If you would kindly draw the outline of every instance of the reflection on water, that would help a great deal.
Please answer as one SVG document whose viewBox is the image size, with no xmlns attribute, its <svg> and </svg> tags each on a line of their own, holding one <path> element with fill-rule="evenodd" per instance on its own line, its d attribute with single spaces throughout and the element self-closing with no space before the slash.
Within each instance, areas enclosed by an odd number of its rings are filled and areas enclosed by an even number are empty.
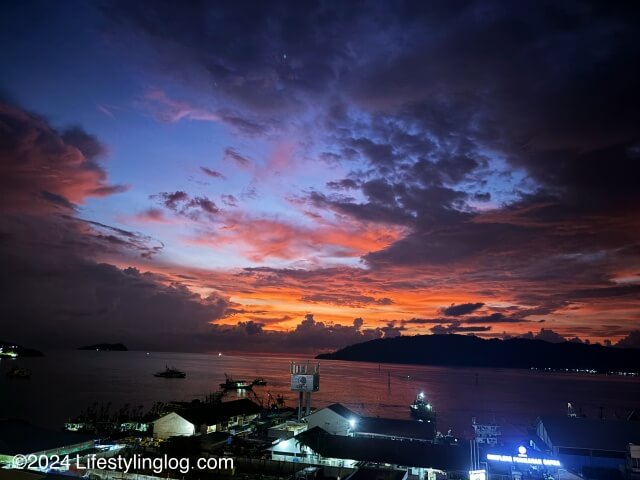
<svg viewBox="0 0 640 480">
<path fill-rule="evenodd" d="M 452 428 L 457 435 L 469 434 L 471 418 L 475 416 L 480 422 L 494 419 L 502 424 L 507 433 L 522 432 L 538 415 L 563 414 L 568 401 L 588 415 L 596 417 L 603 405 L 606 417 L 624 417 L 640 397 L 640 379 L 619 377 L 502 369 L 477 369 L 321 361 L 320 391 L 312 397 L 315 408 L 337 401 L 365 415 L 409 418 L 408 406 L 422 390 L 437 410 L 439 431 Z M 0 361 L 0 417 L 18 417 L 30 419 L 34 423 L 58 428 L 70 417 L 74 416 L 93 403 L 111 403 L 113 409 L 128 403 L 131 407 L 141 405 L 148 409 L 156 401 L 203 399 L 225 380 L 225 372 L 237 379 L 251 380 L 263 376 L 268 386 L 254 388 L 253 392 L 232 392 L 229 397 L 242 396 L 267 403 L 267 393 L 284 394 L 289 406 L 295 406 L 296 396 L 289 391 L 289 357 L 249 355 L 221 355 L 145 352 L 48 351 L 46 357 Z M 188 373 L 185 379 L 154 378 L 153 373 L 164 369 L 167 364 Z M 31 380 L 6 378 L 6 371 L 16 364 L 34 371 Z"/>
</svg>

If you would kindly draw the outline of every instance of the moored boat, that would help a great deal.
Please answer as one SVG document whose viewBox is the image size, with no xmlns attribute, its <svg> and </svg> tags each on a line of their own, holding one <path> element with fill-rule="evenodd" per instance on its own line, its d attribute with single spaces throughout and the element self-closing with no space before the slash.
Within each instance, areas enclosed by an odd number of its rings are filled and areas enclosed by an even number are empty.
<svg viewBox="0 0 640 480">
<path fill-rule="evenodd" d="M 154 376 L 158 377 L 167 378 L 184 378 L 186 377 L 186 373 L 177 369 L 173 367 L 169 368 L 170 367 L 166 366 L 165 371 L 161 371 L 154 374 Z"/>
<path fill-rule="evenodd" d="M 431 403 L 427 401 L 423 392 L 420 392 L 416 397 L 415 401 L 410 405 L 410 410 L 411 416 L 419 420 L 435 424 L 436 418 L 436 413 Z"/>
<path fill-rule="evenodd" d="M 253 384 L 244 380 L 235 380 L 229 375 L 225 373 L 225 382 L 220 383 L 220 387 L 225 390 L 249 390 L 252 388 Z"/>
</svg>

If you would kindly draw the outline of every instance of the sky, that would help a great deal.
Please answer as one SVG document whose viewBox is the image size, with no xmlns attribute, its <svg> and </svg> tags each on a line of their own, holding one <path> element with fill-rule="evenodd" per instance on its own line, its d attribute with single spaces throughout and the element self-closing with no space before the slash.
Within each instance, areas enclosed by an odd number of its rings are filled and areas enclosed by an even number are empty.
<svg viewBox="0 0 640 480">
<path fill-rule="evenodd" d="M 460 333 L 503 338 L 515 336 L 640 346 L 640 28 L 638 4 L 588 1 L 351 1 L 9 1 L 0 5 L 0 259 L 2 338 L 35 346 L 69 347 L 98 342 L 123 342 L 131 348 L 196 351 L 326 351 L 357 342 L 400 335 Z"/>
</svg>

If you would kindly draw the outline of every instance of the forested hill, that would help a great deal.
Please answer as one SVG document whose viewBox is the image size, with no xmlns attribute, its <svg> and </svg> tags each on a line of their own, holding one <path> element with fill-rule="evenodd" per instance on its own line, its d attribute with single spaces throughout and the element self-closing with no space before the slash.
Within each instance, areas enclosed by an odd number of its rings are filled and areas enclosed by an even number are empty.
<svg viewBox="0 0 640 480">
<path fill-rule="evenodd" d="M 479 367 L 574 369 L 592 369 L 601 372 L 640 372 L 640 349 L 629 349 L 571 342 L 551 343 L 540 340 L 516 338 L 504 340 L 496 339 L 484 339 L 473 336 L 447 334 L 449 335 L 430 335 L 404 336 L 388 339 L 379 339 L 349 346 L 332 353 L 319 354 L 316 358 L 323 359 L 412 364 Z"/>
</svg>

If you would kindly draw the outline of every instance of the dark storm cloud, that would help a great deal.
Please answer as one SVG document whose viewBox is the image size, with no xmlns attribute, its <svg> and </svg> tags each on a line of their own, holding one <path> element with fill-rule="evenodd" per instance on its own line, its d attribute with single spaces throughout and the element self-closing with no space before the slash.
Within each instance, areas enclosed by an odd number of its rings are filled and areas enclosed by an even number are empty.
<svg viewBox="0 0 640 480">
<path fill-rule="evenodd" d="M 639 69 L 633 60 L 640 52 L 633 14 L 586 2 L 570 5 L 545 4 L 544 8 L 501 8 L 501 2 L 467 3 L 462 8 L 426 6 L 410 20 L 405 18 L 404 32 L 415 41 L 379 58 L 372 54 L 363 73 L 353 73 L 353 93 L 362 106 L 376 110 L 363 138 L 362 121 L 357 126 L 345 109 L 330 118 L 339 131 L 334 137 L 346 148 L 368 160 L 374 173 L 361 187 L 367 202 L 336 200 L 316 194 L 310 197 L 311 202 L 363 219 L 412 224 L 413 233 L 384 250 L 364 257 L 372 266 L 459 263 L 486 254 L 487 261 L 496 259 L 507 265 L 517 263 L 515 256 L 535 246 L 538 252 L 561 254 L 599 248 L 618 250 L 638 241 L 623 215 L 638 199 L 638 143 L 640 133 L 631 113 L 637 109 L 640 97 L 633 85 L 639 81 Z M 518 214 L 501 220 L 465 210 L 468 198 L 456 184 L 487 174 L 489 149 L 528 176 L 535 194 L 519 193 L 521 201 L 503 208 L 506 214 Z M 471 199 L 485 201 L 492 199 L 491 192 L 475 192 Z M 608 227 L 596 215 L 611 215 Z M 435 191 L 450 193 L 450 197 L 432 195 Z M 599 93 L 613 91 L 613 100 Z"/>
<path fill-rule="evenodd" d="M 0 261 L 0 283 L 0 317 L 4 318 L 3 335 L 12 341 L 43 346 L 69 347 L 98 342 L 130 342 L 134 345 L 157 348 L 186 348 L 180 342 L 185 330 L 195 332 L 208 330 L 208 322 L 224 317 L 228 302 L 220 297 L 201 298 L 182 285 L 159 276 L 129 268 L 122 269 L 96 259 L 118 258 L 120 262 L 151 258 L 163 249 L 162 243 L 146 235 L 78 217 L 80 206 L 88 197 L 112 195 L 123 188 L 108 184 L 106 173 L 97 160 L 107 151 L 96 138 L 77 126 L 59 133 L 41 117 L 12 105 L 2 104 L 0 108 Z M 185 200 L 183 191 L 162 197 L 165 202 L 176 207 Z M 204 211 L 213 211 L 214 207 L 202 199 L 195 198 L 193 204 Z"/>
<path fill-rule="evenodd" d="M 126 2 L 112 1 L 104 10 L 116 24 L 130 26 L 147 40 L 164 47 L 164 55 L 159 67 L 164 71 L 179 66 L 189 71 L 204 72 L 215 89 L 216 95 L 231 100 L 234 106 L 265 116 L 289 112 L 302 106 L 304 96 L 320 93 L 334 83 L 339 72 L 351 57 L 345 43 L 349 30 L 357 30 L 361 20 L 357 5 L 349 3 L 335 4 L 320 2 L 301 4 L 297 2 L 231 2 L 179 4 L 172 2 Z"/>
<path fill-rule="evenodd" d="M 265 330 L 259 321 L 240 322 L 236 325 L 212 325 L 210 333 L 192 337 L 193 344 L 202 349 L 219 349 L 267 352 L 271 351 L 280 352 L 286 351 L 295 352 L 313 352 L 335 350 L 352 344 L 380 338 L 389 338 L 397 336 L 401 333 L 402 328 L 396 327 L 392 322 L 381 328 L 364 328 L 364 319 L 356 318 L 351 325 L 329 324 L 315 319 L 313 314 L 307 314 L 293 329 L 287 332 Z"/>
<path fill-rule="evenodd" d="M 468 314 L 473 312 L 484 306 L 484 303 L 478 302 L 476 303 L 471 303 L 459 304 L 457 305 L 453 304 L 448 307 L 442 308 L 441 311 L 444 315 L 449 316 L 459 316 Z"/>
<path fill-rule="evenodd" d="M 522 170 L 543 190 L 553 196 L 558 207 L 571 206 L 581 211 L 613 201 L 632 201 L 637 192 L 633 179 L 638 177 L 639 134 L 633 117 L 640 100 L 636 87 L 640 69 L 634 60 L 640 52 L 635 5 L 613 7 L 586 1 L 569 4 L 522 2 L 516 6 L 506 2 L 433 2 L 418 4 L 409 1 L 368 4 L 317 2 L 300 7 L 296 2 L 191 4 L 112 2 L 105 10 L 121 24 L 130 26 L 150 41 L 169 46 L 163 60 L 206 71 L 221 98 L 231 99 L 253 113 L 285 118 L 293 107 L 316 108 L 330 91 L 332 95 L 325 112 L 327 134 L 336 151 L 325 153 L 339 163 L 361 157 L 372 167 L 362 188 L 368 203 L 338 202 L 334 208 L 362 219 L 404 222 L 409 214 L 418 219 L 414 243 L 429 242 L 433 224 L 442 220 L 433 210 L 460 210 L 468 198 L 455 185 L 486 172 L 489 151 Z M 479 227 L 460 216 L 450 235 L 437 231 L 433 244 L 460 234 L 465 245 L 472 236 L 501 237 L 501 228 Z M 430 196 L 434 187 L 450 190 L 458 196 L 455 200 Z M 372 263 L 396 260 L 395 249 L 367 259 Z M 418 262 L 438 262 L 439 254 L 424 254 L 428 247 L 415 253 Z M 369 120 L 353 113 L 355 106 L 370 114 Z M 465 252 L 443 258 L 446 263 L 466 256 Z M 489 200 L 490 192 L 475 192 L 476 199 Z M 569 220 L 576 211 L 565 211 L 558 215 Z"/>
<path fill-rule="evenodd" d="M 122 270 L 110 264 L 97 263 L 68 254 L 57 256 L 50 254 L 39 256 L 31 249 L 29 257 L 10 256 L 6 248 L 0 250 L 3 266 L 1 275 L 3 283 L 1 313 L 7 321 L 3 334 L 15 341 L 34 343 L 38 345 L 74 347 L 85 343 L 100 342 L 127 342 L 131 348 L 189 348 L 181 340 L 187 332 L 207 332 L 207 323 L 223 316 L 227 303 L 220 298 L 203 299 L 177 284 L 164 285 L 161 278 L 131 268 Z"/>
<path fill-rule="evenodd" d="M 224 317 L 227 301 L 215 296 L 203 300 L 178 283 L 169 281 L 161 276 L 140 272 L 133 268 L 122 269 L 93 259 L 117 256 L 122 264 L 135 254 L 148 258 L 163 248 L 161 243 L 137 233 L 69 216 L 1 215 L 0 219 L 0 230 L 6 234 L 0 245 L 0 260 L 3 266 L 0 276 L 3 288 L 0 292 L 0 315 L 6 319 L 4 334 L 13 341 L 59 347 L 72 347 L 98 341 L 128 342 L 132 348 L 189 349 L 187 344 L 180 344 L 184 331 L 207 331 L 207 322 Z"/>
</svg>

